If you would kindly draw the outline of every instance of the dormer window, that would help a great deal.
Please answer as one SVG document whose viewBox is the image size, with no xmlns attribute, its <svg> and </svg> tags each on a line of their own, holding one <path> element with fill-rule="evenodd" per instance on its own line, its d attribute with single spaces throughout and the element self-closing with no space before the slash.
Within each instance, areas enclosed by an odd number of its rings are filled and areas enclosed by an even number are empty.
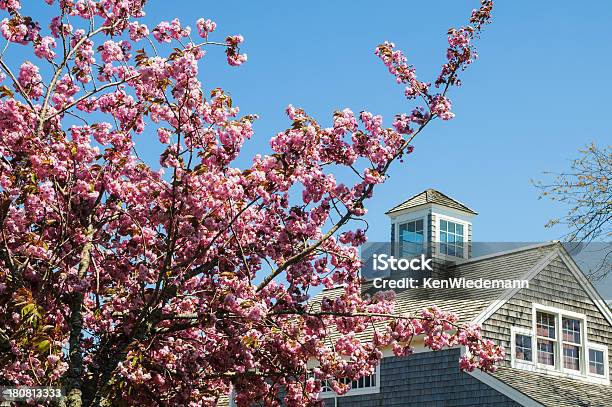
<svg viewBox="0 0 612 407">
<path fill-rule="evenodd" d="M 399 243 L 400 257 L 411 257 L 423 253 L 424 245 L 424 223 L 423 219 L 417 219 L 399 225 Z"/>
<path fill-rule="evenodd" d="M 458 257 L 464 257 L 464 225 L 459 223 L 453 222 L 449 220 L 441 219 L 440 222 L 440 252 L 442 255 Z"/>
<path fill-rule="evenodd" d="M 533 328 L 511 327 L 511 361 L 513 367 L 532 371 L 545 372 L 552 375 L 574 378 L 597 383 L 608 384 L 608 350 L 606 345 L 589 342 L 587 335 L 587 319 L 585 315 L 549 306 L 533 304 Z"/>
</svg>

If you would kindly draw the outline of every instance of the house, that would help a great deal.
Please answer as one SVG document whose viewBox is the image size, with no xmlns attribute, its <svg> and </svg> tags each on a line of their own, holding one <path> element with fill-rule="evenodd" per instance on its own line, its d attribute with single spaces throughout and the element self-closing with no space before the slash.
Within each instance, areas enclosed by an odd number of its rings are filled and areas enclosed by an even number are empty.
<svg viewBox="0 0 612 407">
<path fill-rule="evenodd" d="M 526 281 L 527 285 L 494 287 L 486 289 L 458 287 L 444 290 L 424 287 L 397 290 L 397 311 L 412 314 L 432 304 L 456 313 L 462 322 L 475 322 L 481 324 L 484 335 L 506 348 L 506 357 L 494 374 L 475 371 L 470 373 L 459 371 L 458 361 L 463 350 L 458 348 L 432 352 L 415 341 L 415 354 L 405 357 L 395 357 L 391 351 L 384 351 L 384 357 L 373 375 L 354 382 L 347 395 L 337 396 L 328 386 L 322 394 L 326 406 L 342 407 L 407 406 L 497 406 L 597 407 L 612 406 L 612 387 L 610 383 L 610 368 L 612 360 L 612 312 L 561 244 L 555 242 L 526 246 L 480 256 L 473 256 L 472 219 L 477 213 L 465 205 L 435 190 L 428 189 L 389 210 L 392 250 L 395 255 L 413 255 L 425 253 L 435 259 L 437 266 L 431 276 L 445 279 Z M 314 300 L 315 304 L 325 297 L 332 298 L 341 292 L 341 287 L 323 291 Z M 374 280 L 370 279 L 362 287 L 365 292 L 374 292 Z M 400 277 L 402 272 L 394 271 L 388 278 Z M 359 335 L 367 340 L 368 331 Z"/>
<path fill-rule="evenodd" d="M 427 189 L 387 211 L 390 221 L 390 254 L 400 257 L 424 254 L 433 259 L 436 266 L 429 277 L 436 280 L 462 279 L 469 281 L 526 281 L 528 285 L 493 286 L 481 289 L 461 287 L 442 289 L 425 287 L 396 289 L 396 313 L 414 314 L 432 304 L 457 314 L 460 322 L 473 322 L 481 324 L 484 336 L 505 347 L 507 354 L 495 373 L 460 371 L 458 361 L 464 349 L 458 348 L 432 351 L 423 346 L 422 337 L 413 339 L 414 354 L 399 358 L 386 348 L 383 358 L 372 375 L 351 383 L 351 390 L 339 397 L 325 383 L 321 395 L 326 406 L 339 407 L 410 406 L 442 407 L 447 406 L 612 407 L 612 387 L 610 383 L 610 369 L 612 365 L 612 311 L 587 279 L 562 245 L 557 242 L 527 245 L 480 255 L 476 243 L 472 241 L 472 220 L 477 213 L 462 203 L 436 190 Z M 333 298 L 342 293 L 342 287 L 321 291 L 312 301 L 314 308 L 324 298 Z M 370 276 L 362 288 L 365 294 L 376 291 L 376 279 Z M 392 279 L 402 278 L 402 271 L 393 271 L 385 278 Z M 371 330 L 357 334 L 360 339 L 370 339 Z M 220 404 L 233 406 L 233 401 L 225 399 Z"/>
</svg>

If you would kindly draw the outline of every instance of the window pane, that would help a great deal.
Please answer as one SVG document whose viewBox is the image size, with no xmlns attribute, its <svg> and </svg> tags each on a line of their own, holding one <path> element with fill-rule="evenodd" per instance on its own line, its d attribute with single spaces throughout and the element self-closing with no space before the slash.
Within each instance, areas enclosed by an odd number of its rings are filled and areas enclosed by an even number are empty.
<svg viewBox="0 0 612 407">
<path fill-rule="evenodd" d="M 516 334 L 515 339 L 515 358 L 519 360 L 532 361 L 532 341 L 531 337 L 526 335 Z"/>
<path fill-rule="evenodd" d="M 423 229 L 423 220 L 421 219 L 416 221 L 416 230 L 418 231 L 422 231 Z"/>
<path fill-rule="evenodd" d="M 555 319 L 554 315 L 544 313 L 540 312 L 536 312 L 536 316 L 537 326 L 536 324 L 537 332 L 537 336 L 548 337 L 554 339 L 556 338 L 555 325 Z"/>
<path fill-rule="evenodd" d="M 447 231 L 450 233 L 455 233 L 455 228 L 456 224 L 452 222 L 447 222 L 448 226 L 448 227 Z"/>
<path fill-rule="evenodd" d="M 580 370 L 580 359 L 579 357 L 580 349 L 578 346 L 563 344 L 563 362 L 564 368 L 575 370 Z"/>
<path fill-rule="evenodd" d="M 464 257 L 463 248 L 461 246 L 457 246 L 456 244 L 455 249 L 455 256 L 463 258 Z"/>
<path fill-rule="evenodd" d="M 538 362 L 544 364 L 552 366 L 555 366 L 554 343 L 551 341 L 539 339 L 537 341 L 538 354 L 537 352 Z"/>
<path fill-rule="evenodd" d="M 457 224 L 456 227 L 456 232 L 457 234 L 462 236 L 463 234 L 463 225 Z"/>
<path fill-rule="evenodd" d="M 449 230 L 447 228 L 447 221 L 443 220 L 441 220 L 440 223 L 440 227 L 441 231 L 445 231 Z"/>
<path fill-rule="evenodd" d="M 440 235 L 440 241 L 444 243 L 447 242 L 447 234 L 444 232 L 443 231 Z"/>
<path fill-rule="evenodd" d="M 580 321 L 576 319 L 563 318 L 562 322 L 563 330 L 563 340 L 569 342 L 577 343 L 577 344 L 581 343 L 580 326 Z"/>
<path fill-rule="evenodd" d="M 323 380 L 321 383 L 321 392 L 330 392 L 332 391 L 331 380 Z"/>
<path fill-rule="evenodd" d="M 423 225 L 423 219 L 413 221 L 402 224 L 399 226 L 400 242 L 400 257 L 409 257 L 423 253 L 423 248 L 422 244 L 424 240 L 422 225 Z"/>
<path fill-rule="evenodd" d="M 589 372 L 593 374 L 601 375 L 605 375 L 604 352 L 599 350 L 589 349 Z"/>
</svg>

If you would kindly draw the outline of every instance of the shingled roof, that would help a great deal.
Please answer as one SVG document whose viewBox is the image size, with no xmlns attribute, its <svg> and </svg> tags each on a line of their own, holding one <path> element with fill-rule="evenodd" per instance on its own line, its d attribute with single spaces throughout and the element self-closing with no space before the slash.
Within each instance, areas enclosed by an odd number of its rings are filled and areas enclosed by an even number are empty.
<svg viewBox="0 0 612 407">
<path fill-rule="evenodd" d="M 421 288 L 414 290 L 409 289 L 396 291 L 396 312 L 403 314 L 414 314 L 434 304 L 445 311 L 450 311 L 458 315 L 460 323 L 471 322 L 505 291 L 505 288 L 476 290 L 465 288 L 442 289 L 426 288 Z M 501 253 L 474 258 L 452 266 L 454 276 L 471 280 L 475 280 L 479 278 L 494 279 L 520 279 L 541 260 L 552 252 L 556 247 L 554 243 L 549 243 L 525 247 Z M 345 292 L 343 287 L 323 290 L 310 301 L 314 311 L 318 310 L 319 305 L 324 297 L 332 300 Z M 374 288 L 372 282 L 365 282 L 361 288 L 364 293 L 372 294 L 379 290 Z M 367 329 L 355 336 L 362 340 L 371 340 L 372 329 Z"/>
<path fill-rule="evenodd" d="M 434 189 L 430 188 L 412 197 L 400 204 L 387 211 L 386 214 L 390 214 L 395 212 L 428 204 L 435 204 L 477 215 L 475 211 L 458 201 Z"/>
<path fill-rule="evenodd" d="M 498 379 L 546 407 L 607 407 L 612 406 L 612 389 L 610 385 L 597 384 L 581 382 L 578 384 L 576 381 L 569 378 L 555 377 L 551 380 L 549 375 L 508 367 L 500 367 L 493 375 Z"/>
</svg>

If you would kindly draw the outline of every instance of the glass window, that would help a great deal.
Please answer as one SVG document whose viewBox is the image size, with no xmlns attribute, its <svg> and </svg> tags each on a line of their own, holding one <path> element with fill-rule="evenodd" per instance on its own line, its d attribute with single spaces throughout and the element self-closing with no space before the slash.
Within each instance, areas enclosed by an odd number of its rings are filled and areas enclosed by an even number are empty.
<svg viewBox="0 0 612 407">
<path fill-rule="evenodd" d="M 555 361 L 554 342 L 548 340 L 538 339 L 537 343 L 538 349 L 538 363 L 553 366 L 555 365 Z"/>
<path fill-rule="evenodd" d="M 445 255 L 460 257 L 464 257 L 464 225 L 441 219 L 440 222 L 440 252 Z"/>
<path fill-rule="evenodd" d="M 352 381 L 350 387 L 352 389 L 358 389 L 362 388 L 375 387 L 376 385 L 376 375 L 374 372 L 374 374 L 367 376 L 361 377 L 360 379 Z M 345 379 L 344 382 L 346 383 L 349 381 Z"/>
<path fill-rule="evenodd" d="M 400 257 L 411 257 L 423 253 L 424 237 L 424 223 L 422 218 L 417 220 L 408 222 L 400 225 L 399 230 Z"/>
<path fill-rule="evenodd" d="M 555 366 L 556 328 L 555 327 L 555 316 L 551 314 L 540 312 L 536 312 L 536 322 L 537 346 L 538 354 L 537 352 L 538 363 L 539 363 L 551 366 Z"/>
<path fill-rule="evenodd" d="M 563 334 L 563 341 L 568 342 L 579 344 L 581 343 L 580 326 L 580 321 L 576 319 L 563 318 L 562 322 Z"/>
<path fill-rule="evenodd" d="M 322 393 L 329 392 L 333 391 L 332 388 L 330 379 L 326 379 L 321 381 L 321 391 Z"/>
<path fill-rule="evenodd" d="M 563 346 L 563 362 L 564 368 L 574 370 L 580 370 L 580 349 L 578 346 L 565 344 Z"/>
<path fill-rule="evenodd" d="M 537 335 L 540 336 L 554 339 L 556 338 L 555 327 L 555 315 L 539 312 L 537 312 L 536 317 L 537 324 L 536 322 Z"/>
<path fill-rule="evenodd" d="M 603 376 L 605 375 L 604 352 L 600 350 L 593 349 L 589 349 L 589 373 Z"/>
<path fill-rule="evenodd" d="M 581 324 L 580 320 L 576 319 L 563 317 L 562 320 L 563 342 L 563 368 L 580 371 L 581 337 Z"/>
<path fill-rule="evenodd" d="M 519 334 L 515 334 L 515 357 L 517 360 L 532 361 L 532 340 L 531 336 Z"/>
<path fill-rule="evenodd" d="M 357 389 L 365 389 L 372 388 L 372 389 L 377 387 L 377 376 L 376 372 L 370 375 L 362 377 L 356 380 L 350 380 L 346 378 L 337 379 L 339 382 L 345 384 L 349 384 L 350 386 L 349 392 L 345 394 L 350 396 L 350 392 Z M 331 393 L 335 394 L 332 388 L 332 379 L 326 379 L 321 381 L 321 393 Z M 311 372 L 308 377 L 315 377 Z"/>
</svg>

